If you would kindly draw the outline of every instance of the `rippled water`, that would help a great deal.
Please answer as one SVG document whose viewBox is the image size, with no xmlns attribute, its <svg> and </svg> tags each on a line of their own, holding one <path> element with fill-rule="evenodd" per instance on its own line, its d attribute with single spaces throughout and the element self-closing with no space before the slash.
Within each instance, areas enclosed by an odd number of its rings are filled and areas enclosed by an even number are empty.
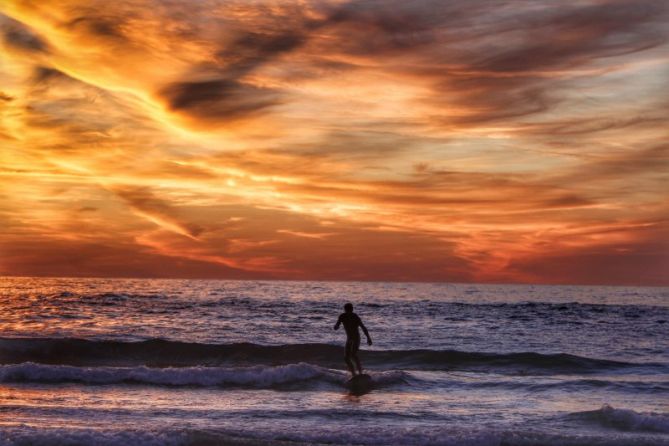
<svg viewBox="0 0 669 446">
<path fill-rule="evenodd" d="M 286 441 L 346 444 L 649 444 L 669 444 L 669 288 L 651 288 L 306 282 L 63 279 L 4 278 L 0 280 L 0 443 L 152 443 L 193 444 L 229 442 Z M 351 301 L 370 330 L 375 346 L 363 350 L 361 359 L 377 384 L 372 393 L 350 396 L 344 386 L 343 333 L 331 330 L 344 302 Z"/>
</svg>

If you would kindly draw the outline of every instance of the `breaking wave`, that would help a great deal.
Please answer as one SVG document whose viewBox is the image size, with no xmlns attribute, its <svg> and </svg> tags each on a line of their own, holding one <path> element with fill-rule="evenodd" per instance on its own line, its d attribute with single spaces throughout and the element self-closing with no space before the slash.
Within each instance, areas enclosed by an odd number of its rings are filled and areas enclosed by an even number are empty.
<svg viewBox="0 0 669 446">
<path fill-rule="evenodd" d="M 640 413 L 630 409 L 617 409 L 607 404 L 596 410 L 572 413 L 566 416 L 567 419 L 581 421 L 621 431 L 633 432 L 669 433 L 669 414 L 663 413 Z"/>
<path fill-rule="evenodd" d="M 218 367 L 179 367 L 153 368 L 144 366 L 134 367 L 81 367 L 65 365 L 51 365 L 29 363 L 25 363 L 0 366 L 0 382 L 64 383 L 69 382 L 88 384 L 142 384 L 166 386 L 206 386 L 256 388 L 268 388 L 307 384 L 329 384 L 342 385 L 348 377 L 346 373 L 309 364 L 301 363 L 278 366 L 261 366 L 226 368 Z M 407 373 L 399 371 L 391 371 L 372 374 L 376 385 L 385 386 L 404 382 Z"/>
</svg>

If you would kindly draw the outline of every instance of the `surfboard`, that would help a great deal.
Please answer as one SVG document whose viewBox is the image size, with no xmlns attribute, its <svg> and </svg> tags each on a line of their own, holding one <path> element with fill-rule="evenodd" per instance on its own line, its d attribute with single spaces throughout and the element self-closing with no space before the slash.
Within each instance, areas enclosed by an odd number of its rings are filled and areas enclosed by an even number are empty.
<svg viewBox="0 0 669 446">
<path fill-rule="evenodd" d="M 372 390 L 373 386 L 373 381 L 370 375 L 366 374 L 361 374 L 353 377 L 347 381 L 346 385 L 350 392 L 354 394 L 363 394 L 368 392 Z"/>
</svg>

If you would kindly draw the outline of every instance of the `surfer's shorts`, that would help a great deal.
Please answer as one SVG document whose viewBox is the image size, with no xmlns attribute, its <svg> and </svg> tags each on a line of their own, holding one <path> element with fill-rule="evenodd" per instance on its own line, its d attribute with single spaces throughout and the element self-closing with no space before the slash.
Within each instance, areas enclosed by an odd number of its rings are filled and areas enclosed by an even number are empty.
<svg viewBox="0 0 669 446">
<path fill-rule="evenodd" d="M 347 340 L 345 347 L 345 356 L 348 357 L 355 355 L 356 355 L 359 349 L 360 345 L 360 339 L 356 339 L 358 340 Z"/>
</svg>

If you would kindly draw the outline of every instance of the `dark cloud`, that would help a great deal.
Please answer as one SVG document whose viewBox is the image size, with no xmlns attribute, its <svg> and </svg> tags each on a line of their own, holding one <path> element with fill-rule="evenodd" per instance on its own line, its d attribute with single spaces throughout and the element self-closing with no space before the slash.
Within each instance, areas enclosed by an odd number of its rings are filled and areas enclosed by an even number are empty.
<svg viewBox="0 0 669 446">
<path fill-rule="evenodd" d="M 405 48 L 411 47 L 415 42 L 404 42 L 400 34 L 391 30 L 410 27 L 414 20 L 410 15 L 384 13 L 376 18 L 374 9 L 345 6 L 325 8 L 321 11 L 322 18 L 307 17 L 298 10 L 289 9 L 294 14 L 289 17 L 274 14 L 267 10 L 268 15 L 263 19 L 269 22 L 260 31 L 255 28 L 246 30 L 243 24 L 237 24 L 230 37 L 224 40 L 215 55 L 214 61 L 195 68 L 193 76 L 204 80 L 186 79 L 169 84 L 159 91 L 158 95 L 166 100 L 171 111 L 181 112 L 199 119 L 225 122 L 248 117 L 281 102 L 281 91 L 251 85 L 245 78 L 261 67 L 273 62 L 283 55 L 293 52 L 302 47 L 318 32 L 328 33 L 328 27 L 350 26 L 360 28 L 371 26 L 390 35 L 389 45 Z M 316 70 L 343 70 L 355 65 L 334 61 L 328 61 L 319 56 L 315 56 Z M 305 73 L 296 73 L 298 77 L 310 77 Z M 347 29 L 339 29 L 336 33 L 345 34 Z M 312 68 L 308 63 L 305 69 L 308 73 Z M 343 38 L 339 43 L 347 42 L 350 38 Z"/>
<path fill-rule="evenodd" d="M 223 48 L 218 51 L 216 55 L 218 63 L 222 66 L 222 71 L 226 78 L 234 79 L 239 78 L 265 63 L 282 54 L 293 50 L 303 44 L 307 38 L 307 30 L 283 30 L 269 33 L 247 32 L 242 32 Z"/>
<path fill-rule="evenodd" d="M 120 15 L 111 15 L 101 16 L 95 11 L 91 10 L 81 11 L 82 15 L 66 23 L 65 27 L 74 32 L 91 37 L 109 41 L 114 41 L 122 43 L 126 43 L 128 40 L 122 30 L 122 26 L 127 17 Z"/>
<path fill-rule="evenodd" d="M 44 53 L 48 52 L 48 46 L 46 42 L 35 33 L 19 22 L 11 20 L 0 29 L 3 43 L 9 47 L 22 51 L 36 53 Z"/>
<path fill-rule="evenodd" d="M 164 87 L 159 93 L 167 102 L 169 110 L 186 113 L 191 116 L 207 121 L 231 121 L 246 118 L 279 103 L 279 94 L 271 89 L 257 87 L 234 80 L 220 78 L 211 80 L 175 82 Z"/>
<path fill-rule="evenodd" d="M 54 80 L 75 80 L 58 70 L 53 68 L 41 66 L 34 67 L 33 74 L 31 80 L 33 84 L 42 84 L 47 83 Z"/>
<path fill-rule="evenodd" d="M 416 2 L 419 4 L 410 4 L 406 2 L 391 2 L 387 4 L 367 2 L 356 3 L 352 2 L 330 13 L 327 24 L 335 25 L 334 29 L 327 31 L 331 35 L 335 35 L 339 38 L 332 44 L 333 50 L 356 55 L 387 55 L 417 48 L 435 42 L 435 30 L 441 25 L 440 18 L 439 5 L 435 5 L 437 13 L 433 15 L 425 13 L 425 4 L 435 2 Z"/>
<path fill-rule="evenodd" d="M 389 71 L 419 78 L 432 84 L 432 94 L 424 99 L 436 105 L 466 109 L 468 113 L 434 115 L 433 120 L 441 125 L 471 125 L 533 116 L 549 111 L 565 100 L 563 92 L 571 80 L 549 75 L 549 71 L 573 69 L 593 63 L 598 59 L 642 51 L 666 43 L 669 37 L 661 25 L 668 8 L 661 2 L 650 0 L 634 2 L 607 0 L 594 4 L 546 5 L 532 8 L 521 2 L 507 2 L 505 7 L 518 9 L 513 15 L 497 4 L 484 0 L 471 1 L 465 9 L 460 3 L 426 0 L 414 2 L 352 2 L 341 5 L 316 5 L 320 18 L 293 11 L 269 12 L 263 18 L 262 30 L 245 23 L 236 23 L 234 32 L 222 42 L 213 62 L 197 67 L 192 77 L 165 86 L 158 94 L 167 101 L 170 110 L 185 113 L 199 119 L 223 120 L 244 118 L 287 100 L 280 91 L 252 86 L 245 79 L 261 67 L 272 63 L 285 54 L 302 51 L 301 72 L 290 71 L 294 79 L 328 74 L 327 59 L 336 64 L 335 71 L 359 68 L 356 64 L 337 62 L 337 57 L 363 56 L 373 64 L 392 62 L 392 57 L 405 58 L 399 65 L 386 65 Z"/>
<path fill-rule="evenodd" d="M 167 101 L 168 108 L 173 111 L 180 112 L 205 121 L 224 122 L 247 118 L 280 103 L 280 94 L 278 90 L 254 86 L 243 79 L 258 68 L 283 54 L 294 50 L 302 45 L 308 37 L 309 30 L 315 26 L 314 22 L 304 20 L 293 27 L 279 26 L 262 32 L 240 29 L 236 30 L 215 54 L 215 60 L 196 68 L 196 72 L 209 73 L 204 80 L 196 80 L 188 79 L 172 83 L 162 88 L 158 94 Z"/>
<path fill-rule="evenodd" d="M 669 41 L 669 34 L 661 29 L 662 17 L 666 15 L 666 5 L 656 1 L 625 2 L 619 1 L 605 1 L 594 5 L 561 5 L 557 8 L 540 9 L 536 13 L 525 16 L 518 30 L 500 36 L 499 43 L 491 47 L 482 46 L 470 57 L 460 60 L 463 67 L 462 74 L 448 75 L 442 84 L 450 91 L 460 91 L 457 103 L 477 111 L 463 118 L 450 117 L 451 122 L 470 124 L 528 116 L 548 111 L 564 100 L 564 91 L 571 86 L 569 77 L 545 74 L 552 70 L 567 70 L 592 64 L 598 59 L 637 52 L 658 46 Z M 495 33 L 494 27 L 489 31 Z"/>
<path fill-rule="evenodd" d="M 375 2 L 351 2 L 333 15 L 332 26 L 325 31 L 332 37 L 324 45 L 324 53 L 366 56 L 374 63 L 383 63 L 393 57 L 404 57 L 397 66 L 385 65 L 389 70 L 432 82 L 433 92 L 425 100 L 436 105 L 464 109 L 467 113 L 435 115 L 434 120 L 442 125 L 471 125 L 533 116 L 549 111 L 565 100 L 564 91 L 571 86 L 570 76 L 556 76 L 553 72 L 588 66 L 599 59 L 639 52 L 667 43 L 669 39 L 666 23 L 668 4 L 654 0 L 627 1 L 609 0 L 595 3 L 543 4 L 532 7 L 523 2 L 490 2 L 481 0 L 469 2 L 465 8 L 457 2 L 420 1 L 389 5 Z"/>
<path fill-rule="evenodd" d="M 472 68 L 481 71 L 505 73 L 523 71 L 546 70 L 566 68 L 587 63 L 597 58 L 608 57 L 639 51 L 659 45 L 667 40 L 667 32 L 661 32 L 661 18 L 668 10 L 665 2 L 644 0 L 632 2 L 612 0 L 588 5 L 571 4 L 548 8 L 533 15 L 526 16 L 525 21 L 511 37 L 520 37 L 520 42 L 507 47 L 502 39 L 495 54 L 483 56 L 482 60 L 473 64 Z"/>
</svg>

